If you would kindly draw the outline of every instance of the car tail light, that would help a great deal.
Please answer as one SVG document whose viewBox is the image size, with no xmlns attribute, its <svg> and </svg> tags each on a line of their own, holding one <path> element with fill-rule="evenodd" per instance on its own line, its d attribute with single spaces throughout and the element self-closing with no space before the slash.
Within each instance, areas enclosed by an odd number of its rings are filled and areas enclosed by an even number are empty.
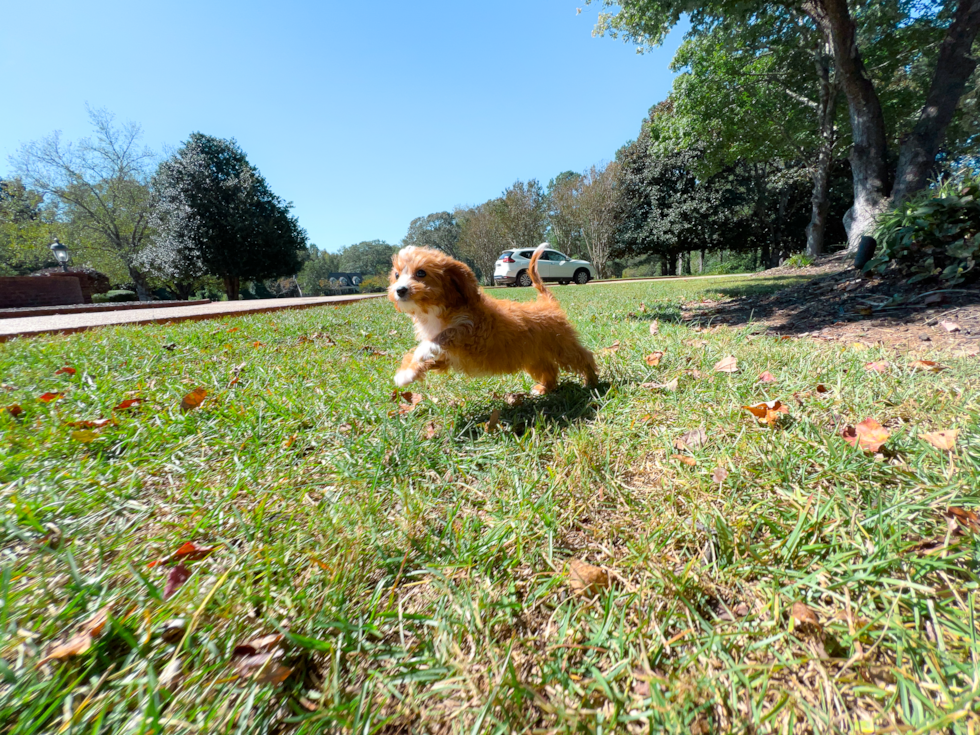
<svg viewBox="0 0 980 735">
<path fill-rule="evenodd" d="M 501 258 L 501 262 L 506 263 L 515 263 L 516 261 L 510 257 L 506 257 L 502 259 Z"/>
</svg>

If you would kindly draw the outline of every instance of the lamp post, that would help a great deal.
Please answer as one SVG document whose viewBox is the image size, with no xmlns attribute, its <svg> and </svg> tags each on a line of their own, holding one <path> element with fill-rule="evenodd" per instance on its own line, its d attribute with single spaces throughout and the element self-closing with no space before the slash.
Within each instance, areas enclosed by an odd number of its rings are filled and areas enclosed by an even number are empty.
<svg viewBox="0 0 980 735">
<path fill-rule="evenodd" d="M 69 258 L 68 250 L 66 246 L 58 241 L 57 235 L 56 237 L 55 235 L 54 242 L 49 246 L 56 259 L 62 267 L 63 271 L 68 272 L 67 266 L 66 264 Z"/>
</svg>

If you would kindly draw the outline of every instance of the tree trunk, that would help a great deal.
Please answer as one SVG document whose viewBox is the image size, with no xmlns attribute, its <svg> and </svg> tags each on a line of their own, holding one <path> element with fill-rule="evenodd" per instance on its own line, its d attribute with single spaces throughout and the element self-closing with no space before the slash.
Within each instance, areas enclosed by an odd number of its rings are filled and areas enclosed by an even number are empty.
<svg viewBox="0 0 980 735">
<path fill-rule="evenodd" d="M 150 301 L 150 296 L 149 289 L 146 277 L 143 273 L 132 266 L 128 264 L 127 270 L 136 287 L 137 294 L 139 301 Z"/>
<path fill-rule="evenodd" d="M 870 77 L 864 65 L 857 43 L 856 27 L 845 0 L 806 0 L 802 8 L 816 22 L 830 42 L 840 84 L 847 98 L 852 135 L 850 158 L 853 178 L 854 202 L 848 218 L 848 252 L 856 249 L 861 237 L 871 231 L 877 217 L 887 205 L 886 133 L 882 108 Z"/>
<path fill-rule="evenodd" d="M 980 28 L 980 0 L 960 0 L 941 46 L 936 67 L 926 101 L 911 135 L 905 140 L 900 150 L 898 168 L 892 198 L 896 204 L 912 194 L 926 187 L 935 170 L 935 160 L 950 122 L 968 81 L 977 65 L 977 60 L 969 55 Z"/>
<path fill-rule="evenodd" d="M 699 252 L 699 258 L 698 271 L 701 275 L 704 271 L 705 253 L 705 249 L 703 247 Z"/>
<path fill-rule="evenodd" d="M 832 60 L 829 55 L 830 49 L 826 47 L 816 53 L 815 62 L 819 80 L 818 124 L 821 143 L 818 149 L 816 164 L 812 170 L 813 186 L 811 201 L 811 220 L 806 229 L 807 244 L 806 253 L 815 258 L 824 252 L 826 226 L 829 207 L 829 187 L 836 131 L 835 123 L 838 94 L 839 90 L 836 79 L 832 78 Z"/>
<path fill-rule="evenodd" d="M 223 276 L 223 280 L 228 301 L 235 301 L 239 300 L 240 286 L 240 277 L 236 276 Z"/>
</svg>

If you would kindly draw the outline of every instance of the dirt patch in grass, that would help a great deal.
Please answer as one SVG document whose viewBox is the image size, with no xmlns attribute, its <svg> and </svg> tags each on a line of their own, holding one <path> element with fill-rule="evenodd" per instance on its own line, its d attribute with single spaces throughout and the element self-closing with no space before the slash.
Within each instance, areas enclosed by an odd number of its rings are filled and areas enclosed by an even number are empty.
<svg viewBox="0 0 980 735">
<path fill-rule="evenodd" d="M 756 277 L 809 277 L 808 281 L 767 296 L 731 291 L 729 300 L 718 302 L 690 302 L 684 305 L 683 320 L 689 323 L 743 325 L 750 322 L 765 326 L 771 333 L 848 341 L 862 341 L 912 349 L 947 349 L 972 354 L 980 353 L 980 288 L 973 284 L 949 288 L 933 280 L 911 284 L 898 272 L 870 277 L 855 270 L 851 257 L 838 253 L 821 258 L 807 268 L 780 267 L 759 273 Z"/>
</svg>

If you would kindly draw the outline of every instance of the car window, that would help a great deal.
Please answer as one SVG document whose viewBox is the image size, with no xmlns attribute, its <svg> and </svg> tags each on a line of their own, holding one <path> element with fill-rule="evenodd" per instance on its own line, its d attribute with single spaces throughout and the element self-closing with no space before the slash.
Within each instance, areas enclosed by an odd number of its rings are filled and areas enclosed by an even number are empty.
<svg viewBox="0 0 980 735">
<path fill-rule="evenodd" d="M 533 255 L 533 251 L 522 251 L 520 254 L 521 257 L 526 259 L 530 259 Z"/>
<path fill-rule="evenodd" d="M 512 251 L 506 251 L 500 255 L 498 259 L 498 260 L 502 260 L 508 257 L 512 254 Z"/>
<path fill-rule="evenodd" d="M 555 262 L 559 262 L 564 261 L 569 259 L 566 256 L 556 251 L 550 251 L 546 254 L 548 259 Z"/>
</svg>

